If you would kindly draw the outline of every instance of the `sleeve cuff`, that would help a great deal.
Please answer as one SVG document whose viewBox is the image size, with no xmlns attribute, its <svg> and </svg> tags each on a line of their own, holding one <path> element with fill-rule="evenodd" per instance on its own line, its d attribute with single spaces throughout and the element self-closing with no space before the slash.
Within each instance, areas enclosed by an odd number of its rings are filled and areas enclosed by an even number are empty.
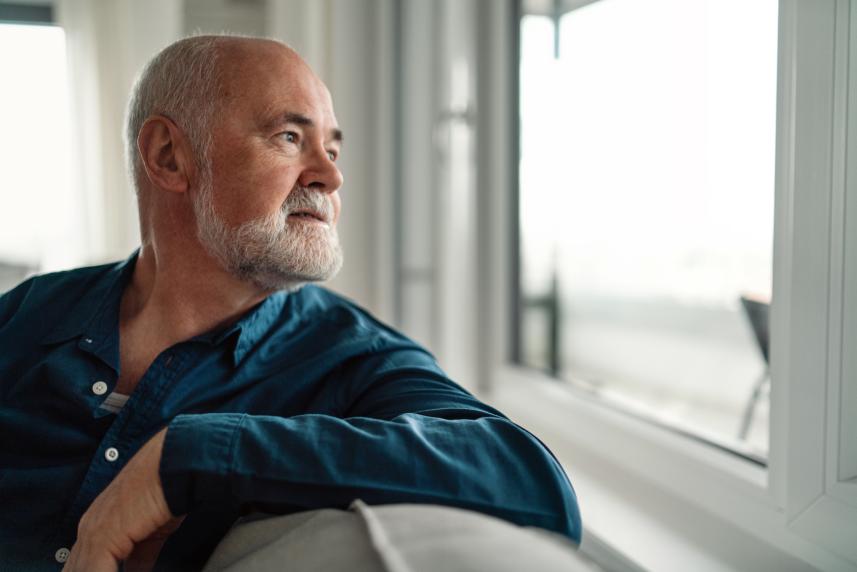
<svg viewBox="0 0 857 572">
<path fill-rule="evenodd" d="M 199 505 L 211 499 L 223 500 L 230 492 L 229 480 L 232 472 L 234 445 L 238 431 L 246 418 L 246 414 L 232 413 L 214 413 L 210 414 L 179 415 L 169 424 L 165 439 L 159 470 L 164 495 L 171 513 L 176 516 L 186 514 Z"/>
</svg>

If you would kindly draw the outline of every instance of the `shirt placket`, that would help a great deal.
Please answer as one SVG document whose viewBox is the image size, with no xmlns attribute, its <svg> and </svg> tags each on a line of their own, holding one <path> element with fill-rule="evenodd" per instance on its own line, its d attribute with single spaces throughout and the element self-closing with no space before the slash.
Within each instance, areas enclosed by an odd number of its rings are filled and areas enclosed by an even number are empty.
<svg viewBox="0 0 857 572">
<path fill-rule="evenodd" d="M 169 420 L 160 419 L 158 413 L 171 385 L 192 360 L 194 348 L 187 344 L 180 344 L 161 353 L 153 362 L 99 443 L 77 495 L 66 514 L 52 542 L 56 549 L 54 557 L 61 564 L 76 537 L 79 520 L 95 498 L 103 491 L 150 436 L 168 424 Z M 96 394 L 96 385 L 106 381 L 96 380 L 89 389 Z M 82 348 L 92 344 L 91 338 L 83 338 Z M 98 390 L 104 389 L 99 385 Z"/>
</svg>

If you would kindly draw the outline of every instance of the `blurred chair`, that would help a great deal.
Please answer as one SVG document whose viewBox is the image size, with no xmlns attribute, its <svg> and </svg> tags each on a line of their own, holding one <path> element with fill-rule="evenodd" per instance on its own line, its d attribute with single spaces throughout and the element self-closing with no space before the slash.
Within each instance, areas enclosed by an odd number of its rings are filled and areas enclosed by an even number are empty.
<svg viewBox="0 0 857 572">
<path fill-rule="evenodd" d="M 746 440 L 755 414 L 755 410 L 762 393 L 770 384 L 769 353 L 769 302 L 760 298 L 743 295 L 741 299 L 742 306 L 752 328 L 757 344 L 765 363 L 764 370 L 759 378 L 754 384 L 743 414 L 738 435 L 739 439 Z"/>
<path fill-rule="evenodd" d="M 4 293 L 12 288 L 36 271 L 35 267 L 7 262 L 0 261 L 0 294 Z"/>
</svg>

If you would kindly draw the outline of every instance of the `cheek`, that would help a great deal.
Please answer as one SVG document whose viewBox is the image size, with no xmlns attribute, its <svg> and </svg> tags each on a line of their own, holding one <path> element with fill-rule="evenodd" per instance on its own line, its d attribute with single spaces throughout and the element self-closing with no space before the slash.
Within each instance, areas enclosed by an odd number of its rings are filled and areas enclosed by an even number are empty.
<svg viewBox="0 0 857 572">
<path fill-rule="evenodd" d="M 222 216 L 230 223 L 234 225 L 268 216 L 280 210 L 297 181 L 294 170 L 282 167 L 275 169 L 261 162 L 247 161 L 243 163 L 234 162 L 226 168 L 214 173 L 214 186 L 217 205 L 222 211 Z"/>
</svg>

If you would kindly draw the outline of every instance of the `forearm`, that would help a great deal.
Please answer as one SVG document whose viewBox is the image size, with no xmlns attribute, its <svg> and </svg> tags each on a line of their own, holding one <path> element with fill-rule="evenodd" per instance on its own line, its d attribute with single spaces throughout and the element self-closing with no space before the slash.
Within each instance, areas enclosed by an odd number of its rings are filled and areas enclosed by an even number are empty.
<svg viewBox="0 0 857 572">
<path fill-rule="evenodd" d="M 324 415 L 304 415 L 288 418 L 234 414 L 202 414 L 177 417 L 168 431 L 160 470 L 166 497 L 174 515 L 190 511 L 197 504 L 221 499 L 239 504 L 243 509 L 276 512 L 346 505 L 358 497 L 370 503 L 415 502 L 445 504 L 486 512 L 518 523 L 545 527 L 579 539 L 579 520 L 573 491 L 558 464 L 535 438 L 506 419 L 496 416 L 448 419 L 449 412 L 438 411 L 438 415 L 403 414 L 389 421 L 365 417 L 342 419 Z"/>
</svg>

